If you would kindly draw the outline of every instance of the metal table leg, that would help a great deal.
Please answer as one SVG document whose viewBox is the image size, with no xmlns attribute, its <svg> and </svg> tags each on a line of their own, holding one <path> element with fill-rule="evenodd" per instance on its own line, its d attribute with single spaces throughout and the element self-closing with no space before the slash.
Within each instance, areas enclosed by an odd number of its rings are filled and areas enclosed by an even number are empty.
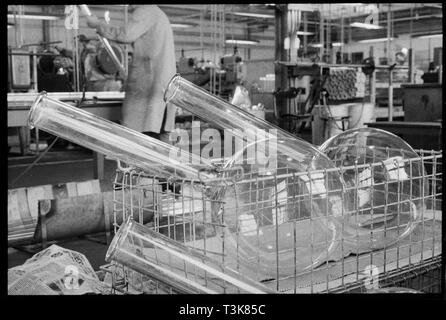
<svg viewBox="0 0 446 320">
<path fill-rule="evenodd" d="M 100 154 L 96 152 L 93 152 L 94 166 L 94 179 L 98 179 L 100 180 L 104 179 L 104 160 L 105 158 L 103 154 Z"/>
</svg>

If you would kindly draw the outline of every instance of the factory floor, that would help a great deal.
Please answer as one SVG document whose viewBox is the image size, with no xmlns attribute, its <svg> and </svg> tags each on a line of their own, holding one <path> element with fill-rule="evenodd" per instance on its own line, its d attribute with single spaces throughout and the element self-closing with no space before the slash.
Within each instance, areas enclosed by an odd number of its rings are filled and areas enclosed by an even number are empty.
<svg viewBox="0 0 446 320">
<path fill-rule="evenodd" d="M 8 189 L 71 182 L 79 182 L 93 179 L 93 156 L 91 152 L 84 149 L 70 150 L 57 149 L 49 151 L 35 166 L 15 182 L 16 178 L 36 159 L 36 155 L 19 156 L 17 148 L 12 147 L 9 154 L 8 161 Z M 96 239 L 80 238 L 66 239 L 55 243 L 59 246 L 79 252 L 85 255 L 94 269 L 98 271 L 100 266 L 105 264 L 105 254 L 108 247 L 105 243 L 105 235 L 99 235 Z M 39 245 L 17 248 L 8 248 L 8 268 L 23 264 L 30 257 L 42 249 Z M 115 174 L 116 166 L 116 161 L 105 160 L 104 180 L 112 182 Z"/>
</svg>

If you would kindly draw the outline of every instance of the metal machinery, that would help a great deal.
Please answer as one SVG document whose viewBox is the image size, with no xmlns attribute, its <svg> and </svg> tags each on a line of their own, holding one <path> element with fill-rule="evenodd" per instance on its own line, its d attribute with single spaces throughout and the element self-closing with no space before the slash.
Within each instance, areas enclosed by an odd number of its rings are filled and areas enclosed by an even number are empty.
<svg viewBox="0 0 446 320">
<path fill-rule="evenodd" d="M 242 59 L 236 52 L 232 55 L 226 55 L 220 58 L 220 64 L 218 68 L 214 67 L 214 68 L 204 65 L 199 68 L 197 61 L 193 58 L 184 57 L 184 52 L 177 65 L 177 71 L 183 77 L 197 85 L 202 87 L 210 91 L 212 89 L 210 84 L 212 68 L 216 74 L 215 93 L 221 97 L 227 99 L 234 94 L 235 87 L 242 82 L 246 77 L 246 69 L 243 64 Z"/>
<path fill-rule="evenodd" d="M 42 49 L 30 51 L 23 48 L 19 49 L 10 48 L 8 66 L 9 71 L 8 75 L 9 85 L 8 87 L 10 91 L 26 91 L 35 87 L 39 91 L 44 90 L 50 92 L 65 92 L 74 91 L 74 72 L 73 52 L 62 48 L 44 49 L 44 43 L 38 45 Z M 118 69 L 108 54 L 107 50 L 101 42 L 96 39 L 88 39 L 84 36 L 78 40 L 85 45 L 79 53 L 81 79 L 80 88 L 89 91 L 120 91 L 122 84 L 117 81 L 118 79 L 123 80 L 123 75 L 119 73 Z M 119 61 L 123 61 L 124 54 L 122 48 L 116 45 L 110 45 Z"/>
<path fill-rule="evenodd" d="M 369 57 L 353 64 L 349 63 L 342 64 L 342 59 L 329 52 L 332 48 L 328 31 L 325 31 L 325 22 L 321 15 L 319 37 L 320 43 L 318 49 L 314 48 L 297 49 L 292 43 L 297 34 L 296 25 L 304 24 L 305 6 L 295 5 L 276 6 L 276 48 L 275 61 L 276 89 L 274 93 L 275 99 L 275 113 L 280 125 L 287 130 L 299 135 L 303 134 L 302 129 L 309 127 L 314 114 L 311 114 L 315 105 L 322 105 L 327 111 L 328 117 L 323 116 L 326 126 L 329 122 L 335 122 L 341 131 L 348 128 L 343 122 L 349 120 L 342 117 L 331 116 L 326 104 L 335 105 L 342 103 L 355 103 L 376 105 L 376 76 L 378 72 L 387 82 L 384 87 L 388 90 L 388 96 L 385 100 L 387 107 L 387 117 L 389 121 L 393 121 L 394 108 L 393 104 L 394 88 L 393 79 L 395 72 L 400 71 L 411 79 L 413 59 L 411 50 L 399 51 L 395 54 L 394 63 L 376 64 L 373 47 L 370 47 Z M 331 93 L 329 88 L 338 73 L 342 73 L 344 69 L 349 69 L 353 72 L 364 74 L 362 84 L 361 94 L 343 94 L 344 84 L 349 78 L 338 77 L 339 81 L 332 86 Z M 325 136 L 314 143 L 328 138 Z M 341 32 L 342 42 L 345 35 Z M 283 43 L 290 43 L 284 48 Z"/>
</svg>

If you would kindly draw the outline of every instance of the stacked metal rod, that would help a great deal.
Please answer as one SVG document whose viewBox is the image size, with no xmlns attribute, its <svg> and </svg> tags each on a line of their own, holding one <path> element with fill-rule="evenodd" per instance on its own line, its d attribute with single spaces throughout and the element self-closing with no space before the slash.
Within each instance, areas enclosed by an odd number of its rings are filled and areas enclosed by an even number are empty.
<svg viewBox="0 0 446 320">
<path fill-rule="evenodd" d="M 344 100 L 356 98 L 360 98 L 364 97 L 365 93 L 365 87 L 366 77 L 364 73 L 357 68 L 345 67 L 337 67 L 335 68 L 330 68 L 330 75 L 325 85 L 325 88 L 328 92 L 331 100 Z"/>
</svg>

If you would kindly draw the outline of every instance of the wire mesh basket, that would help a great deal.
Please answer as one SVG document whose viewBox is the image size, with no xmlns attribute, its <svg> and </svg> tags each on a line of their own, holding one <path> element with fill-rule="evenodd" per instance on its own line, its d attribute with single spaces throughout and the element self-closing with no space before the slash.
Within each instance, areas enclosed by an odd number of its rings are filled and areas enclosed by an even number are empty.
<svg viewBox="0 0 446 320">
<path fill-rule="evenodd" d="M 114 232 L 118 231 L 121 221 L 131 219 L 151 229 L 169 244 L 158 248 L 156 242 L 146 243 L 140 239 L 132 242 L 145 259 L 150 262 L 152 272 L 143 274 L 116 261 L 102 267 L 112 277 L 112 286 L 115 293 L 186 293 L 186 289 L 167 278 L 172 277 L 202 290 L 197 292 L 232 293 L 253 292 L 243 290 L 245 284 L 258 284 L 263 292 L 298 293 L 363 292 L 393 286 L 409 287 L 424 292 L 434 292 L 440 288 L 441 241 L 442 151 L 417 150 L 418 157 L 404 160 L 409 172 L 415 163 L 423 168 L 419 177 L 411 174 L 404 184 L 421 183 L 423 192 L 416 195 L 411 193 L 405 197 L 397 197 L 394 203 L 386 202 L 386 207 L 395 208 L 395 212 L 388 218 L 386 208 L 370 206 L 368 213 L 371 223 L 370 234 L 374 232 L 374 224 L 378 225 L 385 236 L 400 232 L 394 223 L 405 224 L 399 220 L 407 211 L 417 210 L 416 227 L 407 235 L 382 248 L 358 249 L 351 245 L 341 231 L 334 240 L 319 232 L 317 227 L 313 227 L 314 217 L 300 216 L 300 209 L 305 201 L 313 201 L 314 194 L 290 197 L 285 189 L 306 181 L 297 177 L 301 174 L 277 170 L 274 174 L 254 177 L 240 170 L 237 180 L 227 182 L 227 188 L 236 193 L 245 193 L 244 198 L 249 200 L 241 204 L 227 196 L 224 201 L 212 198 L 210 186 L 196 180 L 175 180 L 154 176 L 132 168 L 118 167 L 113 185 L 114 195 Z M 284 254 L 284 249 L 279 246 L 281 237 L 291 237 L 295 244 L 287 253 L 296 266 L 301 259 L 317 259 L 313 256 L 303 257 L 299 252 L 299 242 L 302 237 L 311 237 L 313 247 L 335 245 L 335 249 L 318 266 L 302 270 L 296 267 L 284 277 L 279 271 L 279 261 L 266 276 L 260 264 L 260 254 L 246 263 L 242 255 L 240 233 L 259 239 L 259 224 L 268 224 L 277 245 L 266 248 L 278 256 Z M 237 213 L 237 227 L 230 237 L 223 217 L 228 209 Z M 362 169 L 386 166 L 381 162 L 325 170 L 324 175 L 330 170 L 346 171 L 351 170 L 359 174 Z M 291 218 L 282 216 L 291 206 L 295 215 L 288 226 L 279 230 L 280 221 Z M 318 199 L 333 200 L 326 190 L 319 189 L 315 180 L 310 180 L 313 189 L 317 189 Z M 268 221 L 257 221 L 254 217 L 258 210 L 269 210 Z M 386 170 L 389 178 L 397 185 L 401 184 L 399 173 L 392 172 L 387 165 Z M 367 188 L 387 190 L 389 181 L 371 184 Z M 180 247 L 186 254 L 181 257 L 171 253 L 172 246 Z M 354 210 L 353 215 L 364 214 L 357 206 L 352 208 L 341 208 L 342 213 Z M 356 195 L 364 191 L 352 185 L 342 192 L 352 192 Z M 320 171 L 301 173 L 308 177 L 317 177 Z M 186 260 L 188 255 L 196 257 L 198 263 Z M 287 180 L 286 187 L 277 182 Z M 214 215 L 216 207 L 220 208 L 218 216 Z M 421 203 L 419 207 L 412 206 L 413 202 Z M 254 242 L 253 251 L 260 245 Z M 374 213 L 380 217 L 374 220 Z M 213 272 L 215 265 L 219 271 Z"/>
</svg>

